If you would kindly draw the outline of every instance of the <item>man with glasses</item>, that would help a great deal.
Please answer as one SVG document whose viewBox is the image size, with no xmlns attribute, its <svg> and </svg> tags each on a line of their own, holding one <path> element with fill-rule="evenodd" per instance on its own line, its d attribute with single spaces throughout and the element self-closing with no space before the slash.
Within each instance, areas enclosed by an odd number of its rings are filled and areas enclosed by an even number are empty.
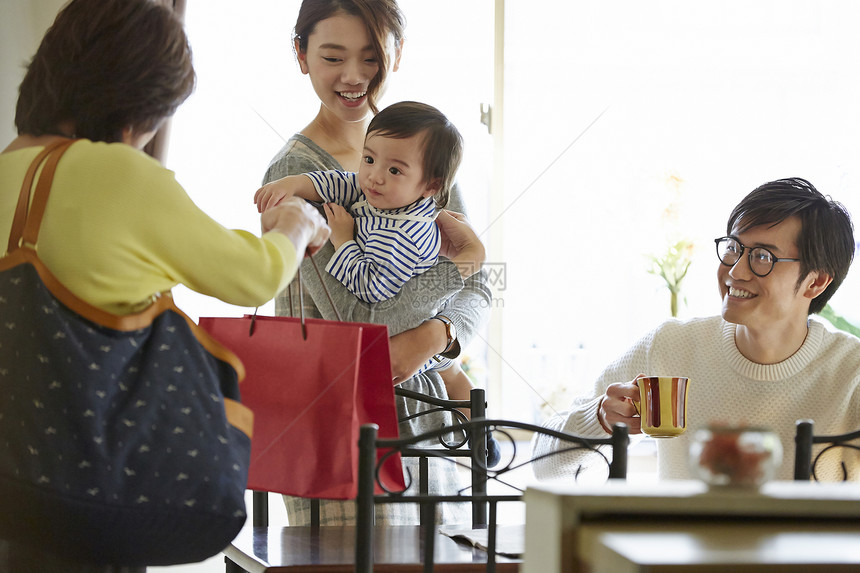
<svg viewBox="0 0 860 573">
<path fill-rule="evenodd" d="M 632 434 L 641 434 L 640 421 L 632 400 L 640 395 L 635 379 L 642 375 L 689 376 L 688 431 L 678 438 L 658 440 L 658 474 L 661 479 L 689 479 L 688 456 L 691 435 L 696 429 L 711 424 L 749 425 L 770 428 L 780 436 L 787 460 L 777 473 L 777 479 L 791 479 L 796 419 L 813 419 L 817 434 L 839 434 L 860 429 L 860 338 L 826 329 L 821 322 L 808 319 L 823 308 L 847 275 L 855 250 L 852 222 L 844 206 L 820 194 L 808 181 L 796 178 L 769 182 L 755 189 L 736 206 L 729 218 L 725 236 L 715 240 L 718 259 L 717 275 L 722 304 L 721 316 L 680 321 L 671 319 L 644 337 L 599 376 L 594 394 L 577 398 L 570 409 L 548 419 L 545 426 L 585 436 L 604 437 L 615 422 L 627 423 Z M 534 466 L 539 479 L 571 477 L 583 460 L 581 455 L 571 453 L 546 458 Z M 560 447 L 556 439 L 545 435 L 534 444 L 535 454 L 546 454 Z M 842 453 L 850 474 L 860 479 L 860 454 L 852 451 Z M 835 463 L 823 468 L 822 479 L 842 479 L 841 468 Z"/>
</svg>

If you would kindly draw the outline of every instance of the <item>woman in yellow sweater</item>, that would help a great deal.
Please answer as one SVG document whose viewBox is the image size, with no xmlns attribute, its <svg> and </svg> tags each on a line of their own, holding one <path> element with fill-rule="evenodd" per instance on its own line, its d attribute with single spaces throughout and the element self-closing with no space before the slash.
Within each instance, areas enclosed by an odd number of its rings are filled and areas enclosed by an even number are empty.
<svg viewBox="0 0 860 573">
<path fill-rule="evenodd" d="M 29 165 L 46 146 L 61 140 L 77 139 L 60 159 L 51 186 L 37 243 L 39 259 L 68 290 L 94 307 L 115 315 L 128 315 L 146 309 L 158 295 L 179 284 L 236 305 L 257 306 L 271 299 L 291 281 L 306 250 L 313 252 L 327 240 L 330 229 L 315 210 L 299 198 L 261 216 L 262 238 L 244 231 L 226 229 L 197 208 L 169 170 L 141 150 L 163 122 L 190 94 L 195 83 L 190 49 L 180 22 L 162 3 L 149 0 L 72 0 L 61 12 L 45 36 L 21 83 L 15 118 L 18 135 L 0 154 L 0 236 L 9 238 L 20 190 Z M 85 563 L 59 554 L 50 535 L 44 534 L 33 544 L 25 533 L 24 540 L 0 540 L 0 571 L 28 571 L 76 573 L 143 571 L 142 567 Z M 80 536 L 87 536 L 85 523 L 72 523 Z M 6 328 L 0 335 L 1 348 L 11 335 Z M 53 451 L 46 455 L 62 457 L 66 452 Z M 22 521 L 34 516 L 17 515 Z M 106 562 L 104 554 L 93 558 Z"/>
<path fill-rule="evenodd" d="M 39 257 L 69 290 L 91 304 L 114 314 L 128 314 L 149 306 L 152 297 L 179 284 L 238 306 L 257 306 L 273 298 L 292 278 L 307 247 L 314 249 L 325 242 L 329 231 L 322 217 L 299 200 L 261 217 L 263 237 L 239 230 L 228 230 L 198 209 L 175 179 L 174 173 L 141 151 L 165 119 L 189 96 L 195 83 L 191 54 L 183 28 L 170 11 L 148 1 L 74 0 L 63 10 L 46 34 L 21 84 L 15 120 L 19 135 L 0 155 L 0 235 L 7 238 L 25 170 L 43 147 L 60 138 L 81 138 L 65 154 L 56 172 L 39 239 Z"/>
</svg>

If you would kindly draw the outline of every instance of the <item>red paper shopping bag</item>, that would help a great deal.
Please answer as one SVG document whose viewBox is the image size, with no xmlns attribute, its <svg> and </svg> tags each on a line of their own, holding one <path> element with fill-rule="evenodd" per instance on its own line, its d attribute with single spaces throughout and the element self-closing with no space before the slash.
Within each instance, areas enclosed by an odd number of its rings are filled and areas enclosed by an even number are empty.
<svg viewBox="0 0 860 573">
<path fill-rule="evenodd" d="M 240 386 L 242 402 L 255 413 L 248 488 L 311 498 L 353 499 L 357 492 L 358 437 L 360 424 L 373 423 L 379 425 L 379 437 L 394 438 L 398 435 L 397 418 L 391 374 L 387 328 L 381 325 L 306 319 L 304 330 L 299 318 L 248 316 L 243 318 L 201 317 L 198 324 L 240 358 L 246 368 L 246 377 Z M 404 480 L 399 456 L 391 456 L 382 469 L 381 481 L 389 488 L 404 488 Z"/>
</svg>

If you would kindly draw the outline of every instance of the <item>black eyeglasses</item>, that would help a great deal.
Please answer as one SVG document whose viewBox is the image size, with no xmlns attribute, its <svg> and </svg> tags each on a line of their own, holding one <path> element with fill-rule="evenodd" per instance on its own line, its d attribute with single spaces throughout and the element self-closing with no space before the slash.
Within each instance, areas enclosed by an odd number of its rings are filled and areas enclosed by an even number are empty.
<svg viewBox="0 0 860 573">
<path fill-rule="evenodd" d="M 765 277 L 772 271 L 776 262 L 797 262 L 801 259 L 789 258 L 778 258 L 769 250 L 763 247 L 755 247 L 751 248 L 743 245 L 735 238 L 729 236 L 715 239 L 717 255 L 721 263 L 732 268 L 739 261 L 745 250 L 749 249 L 749 262 L 751 271 L 756 275 L 760 277 Z"/>
</svg>

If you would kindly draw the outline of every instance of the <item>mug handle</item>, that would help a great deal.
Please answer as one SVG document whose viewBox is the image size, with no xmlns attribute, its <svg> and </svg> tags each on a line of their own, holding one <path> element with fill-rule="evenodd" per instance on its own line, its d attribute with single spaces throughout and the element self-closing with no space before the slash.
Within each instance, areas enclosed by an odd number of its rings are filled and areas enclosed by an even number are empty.
<svg viewBox="0 0 860 573">
<path fill-rule="evenodd" d="M 630 399 L 633 405 L 637 416 L 638 414 L 641 418 L 641 413 L 638 407 L 638 401 L 634 399 Z M 645 374 L 641 374 L 637 375 L 633 382 L 638 388 L 638 380 L 646 376 Z"/>
</svg>

